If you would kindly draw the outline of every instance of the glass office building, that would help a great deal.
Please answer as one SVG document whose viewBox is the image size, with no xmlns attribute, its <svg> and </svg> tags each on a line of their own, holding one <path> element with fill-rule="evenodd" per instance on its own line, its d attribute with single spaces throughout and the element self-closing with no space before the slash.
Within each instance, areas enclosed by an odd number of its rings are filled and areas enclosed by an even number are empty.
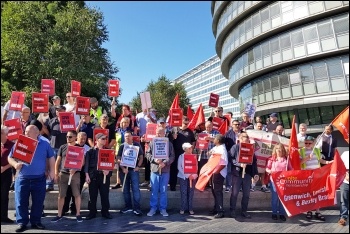
<svg viewBox="0 0 350 234">
<path fill-rule="evenodd" d="M 211 11 L 213 19 L 212 28 L 216 41 L 216 52 L 221 61 L 221 72 L 228 81 L 230 95 L 239 100 L 241 111 L 245 102 L 253 102 L 257 107 L 257 114 L 266 119 L 271 112 L 277 112 L 285 128 L 290 128 L 293 115 L 296 115 L 298 123 L 304 122 L 310 126 L 319 126 L 320 130 L 325 124 L 329 124 L 348 104 L 349 100 L 349 1 L 212 1 Z"/>
<path fill-rule="evenodd" d="M 209 59 L 203 62 L 194 68 L 188 71 L 174 80 L 175 84 L 181 82 L 184 86 L 187 93 L 187 96 L 190 100 L 191 106 L 194 111 L 196 111 L 201 102 L 204 109 L 204 113 L 207 118 L 212 111 L 212 107 L 208 106 L 209 101 L 210 93 L 214 93 L 219 95 L 219 106 L 223 107 L 225 113 L 229 111 L 233 113 L 233 117 L 239 117 L 239 107 L 238 100 L 234 98 L 229 94 L 228 87 L 229 82 L 222 74 L 220 68 L 220 60 L 218 56 L 214 56 Z"/>
</svg>

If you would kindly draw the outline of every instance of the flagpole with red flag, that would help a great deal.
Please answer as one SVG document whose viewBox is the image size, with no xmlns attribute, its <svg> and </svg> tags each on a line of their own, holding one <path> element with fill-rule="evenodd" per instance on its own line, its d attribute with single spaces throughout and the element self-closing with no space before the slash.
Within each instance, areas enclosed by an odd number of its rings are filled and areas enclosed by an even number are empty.
<svg viewBox="0 0 350 234">
<path fill-rule="evenodd" d="M 345 142 L 346 140 L 349 145 L 349 106 L 346 107 L 331 123 L 331 125 L 335 126 L 342 134 L 344 136 Z"/>
<path fill-rule="evenodd" d="M 301 170 L 300 158 L 299 156 L 298 145 L 297 134 L 295 124 L 295 116 L 294 114 L 292 124 L 291 135 L 289 145 L 289 156 L 290 162 L 294 170 Z"/>
<path fill-rule="evenodd" d="M 188 105 L 187 108 L 187 113 L 186 113 L 189 120 L 191 121 L 193 117 L 193 113 L 190 105 Z"/>
<path fill-rule="evenodd" d="M 220 134 L 225 135 L 226 131 L 227 133 L 228 127 L 228 122 L 227 124 L 228 120 L 229 119 L 225 119 L 225 121 L 223 121 L 221 125 L 218 129 L 218 132 L 219 130 Z"/>
<path fill-rule="evenodd" d="M 331 166 L 330 173 L 327 179 L 326 188 L 328 192 L 328 198 L 333 199 L 335 196 L 337 188 L 339 188 L 341 184 L 342 184 L 346 174 L 346 168 L 341 158 L 337 149 L 336 148 L 334 156 L 334 159 Z"/>
<path fill-rule="evenodd" d="M 189 122 L 188 127 L 190 130 L 194 131 L 194 130 L 199 124 L 204 123 L 205 123 L 205 117 L 202 105 L 202 103 L 201 102 L 191 121 Z"/>
</svg>

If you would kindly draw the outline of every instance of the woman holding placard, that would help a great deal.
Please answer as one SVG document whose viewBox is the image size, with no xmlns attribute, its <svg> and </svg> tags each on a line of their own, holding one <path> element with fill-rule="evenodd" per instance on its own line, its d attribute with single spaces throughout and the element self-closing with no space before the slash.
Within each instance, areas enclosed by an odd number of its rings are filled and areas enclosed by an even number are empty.
<svg viewBox="0 0 350 234">
<path fill-rule="evenodd" d="M 194 188 L 195 188 L 194 184 L 198 176 L 196 172 L 197 170 L 197 166 L 194 166 L 194 173 L 190 174 L 186 173 L 185 175 L 185 154 L 191 156 L 192 154 L 193 146 L 189 143 L 187 142 L 182 145 L 183 149 L 185 152 L 179 156 L 178 163 L 177 168 L 178 166 L 178 174 L 180 186 L 181 198 L 181 205 L 180 214 L 184 214 L 186 210 L 187 211 L 188 211 L 190 215 L 194 215 L 193 207 L 192 203 L 193 203 Z M 197 164 L 197 160 L 196 155 L 192 155 L 194 156 L 194 160 L 193 162 Z"/>
<path fill-rule="evenodd" d="M 287 159 L 288 156 L 285 148 L 283 144 L 279 143 L 274 146 L 272 154 L 272 157 L 268 160 L 266 168 L 266 172 L 270 175 L 272 172 L 281 171 L 291 170 L 292 168 L 290 163 Z M 286 213 L 282 204 L 279 199 L 275 186 L 270 182 L 271 197 L 272 217 L 273 221 L 278 219 L 277 213 L 279 213 L 279 216 L 282 221 L 286 221 L 286 216 L 285 218 Z"/>
</svg>

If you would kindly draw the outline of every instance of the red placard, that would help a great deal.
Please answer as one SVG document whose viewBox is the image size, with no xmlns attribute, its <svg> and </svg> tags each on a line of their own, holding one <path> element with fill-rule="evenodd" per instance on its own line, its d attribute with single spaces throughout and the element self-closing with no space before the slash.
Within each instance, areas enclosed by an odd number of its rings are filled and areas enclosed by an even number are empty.
<svg viewBox="0 0 350 234">
<path fill-rule="evenodd" d="M 77 105 L 76 114 L 79 115 L 89 115 L 90 109 L 90 99 L 91 98 L 87 97 L 78 96 L 77 98 L 76 96 L 76 101 Z"/>
<path fill-rule="evenodd" d="M 73 97 L 80 96 L 81 90 L 81 82 L 80 82 L 73 80 L 71 82 L 71 93 Z"/>
<path fill-rule="evenodd" d="M 35 113 L 47 113 L 49 110 L 49 94 L 45 93 L 32 93 L 32 112 Z"/>
<path fill-rule="evenodd" d="M 12 91 L 11 96 L 9 110 L 20 111 L 22 110 L 25 99 L 25 92 L 22 92 Z"/>
<path fill-rule="evenodd" d="M 27 137 L 23 135 L 19 135 L 18 139 L 15 145 L 15 149 L 14 149 L 12 157 L 18 160 L 28 164 L 31 164 L 38 142 L 38 141 L 29 137 Z"/>
<path fill-rule="evenodd" d="M 174 127 L 177 126 L 182 126 L 182 122 L 183 112 L 181 108 L 172 108 L 171 110 L 170 108 L 169 115 L 169 125 Z"/>
<path fill-rule="evenodd" d="M 217 117 L 213 117 L 212 119 L 213 129 L 218 130 L 222 124 L 224 122 L 222 121 L 226 121 L 224 119 Z"/>
<path fill-rule="evenodd" d="M 95 136 L 99 133 L 101 133 L 107 136 L 107 139 L 105 144 L 106 148 L 109 144 L 109 129 L 95 128 L 94 127 L 93 134 L 93 141 L 96 146 L 95 140 Z"/>
<path fill-rule="evenodd" d="M 138 136 L 132 136 L 133 138 L 133 142 L 137 142 L 140 143 L 140 137 Z"/>
<path fill-rule="evenodd" d="M 206 150 L 208 149 L 209 141 L 208 141 L 204 139 L 210 135 L 207 133 L 199 133 L 197 139 L 196 145 L 195 148 L 201 150 Z"/>
<path fill-rule="evenodd" d="M 118 97 L 119 95 L 119 80 L 109 80 L 108 83 L 108 96 L 113 97 Z"/>
<path fill-rule="evenodd" d="M 60 128 L 62 133 L 68 132 L 70 130 L 76 130 L 74 115 L 74 113 L 72 112 L 59 112 Z"/>
<path fill-rule="evenodd" d="M 212 93 L 210 95 L 209 102 L 208 106 L 213 107 L 214 107 L 214 108 L 218 106 L 219 100 L 219 95 Z"/>
<path fill-rule="evenodd" d="M 145 138 L 146 141 L 151 141 L 156 135 L 157 124 L 153 123 L 148 123 L 146 127 L 146 131 Z"/>
<path fill-rule="evenodd" d="M 237 162 L 239 163 L 252 164 L 253 160 L 254 150 L 254 144 L 246 143 L 241 142 L 240 144 L 240 148 Z"/>
<path fill-rule="evenodd" d="M 81 170 L 83 164 L 84 154 L 84 149 L 83 147 L 73 146 L 69 145 L 67 149 L 66 157 L 64 167 L 66 169 Z"/>
<path fill-rule="evenodd" d="M 100 170 L 108 170 L 110 171 L 114 169 L 114 163 L 115 155 L 115 151 L 111 149 L 99 149 L 98 156 L 98 160 L 97 169 Z"/>
<path fill-rule="evenodd" d="M 12 119 L 4 121 L 4 125 L 8 127 L 9 131 L 7 137 L 10 141 L 18 139 L 19 135 L 21 135 L 23 132 L 21 123 L 19 118 L 14 118 L 16 119 Z"/>
<path fill-rule="evenodd" d="M 42 79 L 41 82 L 41 93 L 46 93 L 50 95 L 54 95 L 55 93 L 55 80 L 51 79 Z"/>
<path fill-rule="evenodd" d="M 198 167 L 197 158 L 195 154 L 184 154 L 184 174 L 197 174 L 198 170 Z"/>
<path fill-rule="evenodd" d="M 228 120 L 229 121 L 228 126 L 231 126 L 232 119 L 230 114 L 224 114 L 224 115 Z"/>
</svg>

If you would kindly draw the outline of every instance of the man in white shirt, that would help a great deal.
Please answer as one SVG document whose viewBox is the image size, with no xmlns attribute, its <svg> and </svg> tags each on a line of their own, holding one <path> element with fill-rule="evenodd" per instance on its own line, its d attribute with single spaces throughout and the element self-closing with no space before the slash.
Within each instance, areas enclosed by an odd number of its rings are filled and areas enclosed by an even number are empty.
<svg viewBox="0 0 350 234">
<path fill-rule="evenodd" d="M 340 218 L 338 222 L 339 225 L 345 226 L 348 218 L 349 196 L 349 151 L 345 151 L 341 156 L 341 158 L 344 163 L 346 170 L 346 175 L 342 184 L 340 187 L 341 196 L 340 209 Z"/>
<path fill-rule="evenodd" d="M 75 125 L 76 126 L 80 125 L 79 124 L 80 118 L 80 116 L 76 114 L 76 108 L 75 97 L 72 96 L 72 93 L 67 93 L 66 95 L 67 103 L 62 106 L 65 106 L 66 110 L 66 112 L 72 112 L 74 113 Z"/>
<path fill-rule="evenodd" d="M 10 105 L 10 101 L 11 100 L 7 101 L 4 107 L 4 111 L 2 115 L 2 123 L 4 123 L 4 121 L 16 118 L 20 118 L 21 117 L 21 113 L 23 108 L 27 108 L 27 107 L 24 103 L 21 110 L 19 111 L 14 111 L 9 109 Z"/>
</svg>

